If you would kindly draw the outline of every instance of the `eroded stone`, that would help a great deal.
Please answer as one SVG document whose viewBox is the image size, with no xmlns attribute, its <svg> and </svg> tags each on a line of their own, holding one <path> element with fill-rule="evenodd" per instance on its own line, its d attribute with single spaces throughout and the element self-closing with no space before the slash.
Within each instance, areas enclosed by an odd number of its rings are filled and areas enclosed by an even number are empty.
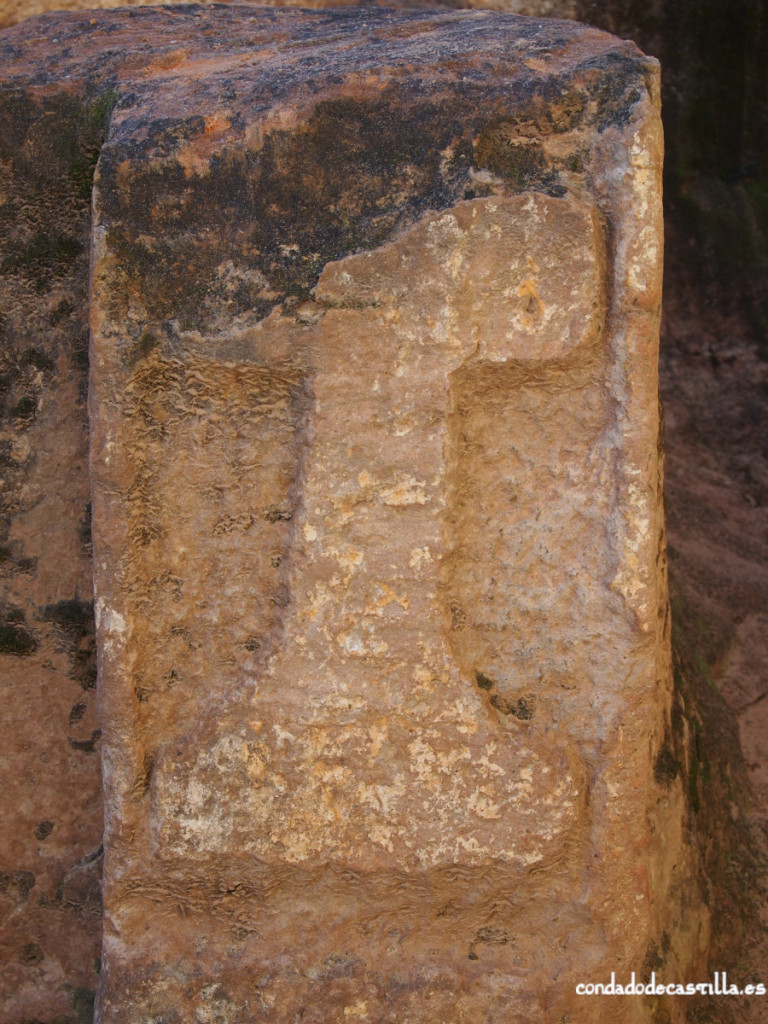
<svg viewBox="0 0 768 1024">
<path fill-rule="evenodd" d="M 57 21 L 64 44 L 48 65 L 50 80 L 94 74 L 99 33 L 110 34 L 113 115 L 96 176 L 92 263 L 92 476 L 107 814 L 104 963 L 99 1020 L 360 1021 L 645 1020 L 641 1003 L 587 1005 L 575 995 L 575 983 L 641 967 L 669 921 L 665 898 L 684 869 L 680 782 L 662 788 L 652 770 L 667 731 L 669 669 L 659 472 L 656 355 L 660 290 L 660 145 L 655 68 L 630 45 L 576 25 L 485 13 L 303 12 L 234 9 L 99 14 L 92 38 L 78 39 L 79 14 Z M 38 44 L 9 61 L 12 82 Z M 680 963 L 693 955 L 680 938 Z"/>
</svg>

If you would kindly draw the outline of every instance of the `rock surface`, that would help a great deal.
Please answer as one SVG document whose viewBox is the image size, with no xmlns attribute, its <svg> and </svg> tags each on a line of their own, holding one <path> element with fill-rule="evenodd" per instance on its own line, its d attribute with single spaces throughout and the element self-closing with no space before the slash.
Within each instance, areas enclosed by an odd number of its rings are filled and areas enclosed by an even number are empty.
<svg viewBox="0 0 768 1024">
<path fill-rule="evenodd" d="M 2 687 L 0 820 L 0 1019 L 7 1022 L 85 1019 L 92 1010 L 100 956 L 102 815 L 90 535 L 90 489 L 88 475 L 88 271 L 90 224 L 90 180 L 105 126 L 96 112 L 59 88 L 43 94 L 5 87 L 0 88 L 0 619 L 0 679 Z"/>
<path fill-rule="evenodd" d="M 47 18 L 5 35 L 7 96 L 38 105 L 37 131 L 56 137 L 44 108 L 59 93 L 83 111 L 113 111 L 96 178 L 92 268 L 92 470 L 106 803 L 105 943 L 99 1019 L 377 1021 L 650 1020 L 650 1003 L 577 998 L 576 983 L 647 970 L 662 948 L 678 979 L 701 966 L 707 926 L 679 895 L 695 891 L 683 834 L 681 782 L 668 754 L 670 682 L 660 491 L 656 365 L 661 251 L 657 69 L 631 45 L 571 24 L 483 13 L 302 12 L 203 8 Z"/>
<path fill-rule="evenodd" d="M 354 3 L 353 0 L 337 0 L 331 5 L 322 0 L 270 0 L 269 6 L 312 8 L 366 6 L 409 8 L 428 8 L 438 6 L 457 8 L 483 8 L 536 17 L 579 18 L 579 0 L 470 0 L 452 0 L 444 5 L 434 3 L 429 0 L 402 0 L 396 4 L 382 0 L 368 1 L 363 5 Z M 29 17 L 51 11 L 69 10 L 111 9 L 118 7 L 153 6 L 146 0 L 5 0 L 0 13 L 0 29 L 15 24 Z M 189 4 L 189 0 L 170 0 L 168 5 Z M 217 0 L 219 2 L 240 4 L 240 0 Z M 209 3 L 211 0 L 191 0 L 194 3 Z"/>
</svg>

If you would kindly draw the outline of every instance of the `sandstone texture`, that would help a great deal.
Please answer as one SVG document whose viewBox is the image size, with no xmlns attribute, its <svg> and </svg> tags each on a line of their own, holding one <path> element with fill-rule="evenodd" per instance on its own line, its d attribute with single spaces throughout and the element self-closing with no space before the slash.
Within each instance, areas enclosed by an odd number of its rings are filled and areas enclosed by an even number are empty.
<svg viewBox="0 0 768 1024">
<path fill-rule="evenodd" d="M 576 983 L 647 974 L 662 961 L 675 982 L 700 972 L 708 941 L 683 828 L 683 788 L 670 746 L 670 670 L 657 393 L 661 250 L 658 66 L 629 44 L 581 26 L 485 12 L 295 11 L 230 6 L 63 15 L 35 20 L 2 36 L 7 133 L 50 147 L 61 135 L 61 110 L 73 111 L 68 154 L 86 151 L 77 185 L 86 196 L 95 154 L 89 300 L 91 333 L 91 476 L 106 824 L 104 945 L 97 1015 L 100 1021 L 493 1022 L 651 1020 L 653 1001 L 579 998 Z M 4 268 L 37 312 L 43 301 L 12 264 Z M 35 181 L 34 167 L 8 158 L 9 182 Z M 36 235 L 16 238 L 28 266 Z M 89 230 L 82 200 L 77 230 Z"/>
<path fill-rule="evenodd" d="M 105 123 L 98 110 L 60 88 L 35 97 L 24 89 L 1 87 L 0 96 L 0 683 L 2 687 L 0 821 L 0 1018 L 3 1022 L 84 1020 L 91 1016 L 101 953 L 101 900 L 102 820 L 91 565 L 87 403 L 88 375 L 88 278 L 90 219 L 90 182 Z"/>
<path fill-rule="evenodd" d="M 400 0 L 396 3 L 377 0 L 358 5 L 350 0 L 337 0 L 332 5 L 320 0 L 270 0 L 268 6 L 312 8 L 363 6 L 410 8 L 430 8 L 438 6 L 453 8 L 478 8 L 496 10 L 528 16 L 541 17 L 580 18 L 580 6 L 585 5 L 585 0 L 453 0 L 447 3 L 434 3 L 430 0 Z M 151 6 L 148 0 L 75 0 L 4 0 L 0 13 L 0 29 L 15 24 L 29 17 L 51 11 L 66 10 L 112 9 L 120 7 Z M 169 5 L 184 4 L 189 6 L 190 0 L 169 0 Z M 191 0 L 194 3 L 208 4 L 212 0 Z M 241 0 L 222 0 L 226 3 L 240 4 Z"/>
</svg>

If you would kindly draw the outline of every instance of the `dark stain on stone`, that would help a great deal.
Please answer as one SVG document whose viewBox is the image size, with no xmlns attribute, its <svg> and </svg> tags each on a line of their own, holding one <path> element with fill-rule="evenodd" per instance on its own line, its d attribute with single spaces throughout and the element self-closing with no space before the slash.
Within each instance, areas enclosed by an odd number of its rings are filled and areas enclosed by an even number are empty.
<svg viewBox="0 0 768 1024">
<path fill-rule="evenodd" d="M 511 715 L 521 720 L 529 720 L 533 717 L 536 707 L 536 698 L 532 695 L 527 695 L 511 700 L 496 692 L 496 682 L 479 670 L 475 672 L 475 680 L 479 688 L 489 693 L 489 702 L 493 708 L 505 715 Z"/>
<path fill-rule="evenodd" d="M 641 976 L 644 983 L 649 983 L 652 973 L 659 970 L 664 967 L 664 959 L 660 952 L 658 945 L 654 942 L 650 942 L 647 949 L 643 962 Z"/>
<path fill-rule="evenodd" d="M 66 236 L 40 229 L 29 241 L 9 245 L 7 253 L 0 264 L 0 273 L 6 274 L 29 273 L 39 274 L 43 270 L 51 272 L 53 277 L 68 272 L 71 262 L 83 252 L 83 243 L 79 238 Z"/>
<path fill-rule="evenodd" d="M 18 657 L 26 657 L 31 655 L 37 650 L 38 644 L 33 635 L 26 628 L 7 622 L 0 622 L 0 654 Z"/>
<path fill-rule="evenodd" d="M 44 958 L 44 954 L 42 948 L 36 942 L 28 942 L 23 945 L 19 953 L 19 961 L 26 966 L 31 966 L 42 962 Z"/>
<path fill-rule="evenodd" d="M 40 822 L 34 830 L 34 834 L 38 841 L 43 841 L 50 835 L 54 828 L 54 824 L 49 820 L 45 820 Z"/>
<path fill-rule="evenodd" d="M 54 183 L 58 189 L 88 201 L 94 170 L 116 95 L 111 89 L 89 100 L 70 92 L 62 91 L 36 100 L 26 90 L 9 89 L 0 96 L 0 159 L 10 163 L 13 173 L 31 184 L 38 194 Z M 37 240 L 45 253 L 49 252 L 44 239 Z"/>
<path fill-rule="evenodd" d="M 23 354 L 21 359 L 22 365 L 31 366 L 40 371 L 50 371 L 54 370 L 54 364 L 52 359 L 44 352 L 36 348 L 29 348 Z"/>
<path fill-rule="evenodd" d="M 536 700 L 532 695 L 519 698 L 516 702 L 513 702 L 513 708 L 511 712 L 514 716 L 521 720 L 530 720 L 534 715 L 536 707 Z"/>
<path fill-rule="evenodd" d="M 470 170 L 479 165 L 501 175 L 510 189 L 534 188 L 555 195 L 565 194 L 558 161 L 545 158 L 539 138 L 592 125 L 626 124 L 644 87 L 647 68 L 629 43 L 558 72 L 535 71 L 493 44 L 485 61 L 477 57 L 478 48 L 509 31 L 511 17 L 484 11 L 484 20 L 450 21 L 442 14 L 372 10 L 307 13 L 294 23 L 284 62 L 263 61 L 233 87 L 228 79 L 219 83 L 235 108 L 228 113 L 231 130 L 242 131 L 265 110 L 315 93 L 320 99 L 297 127 L 268 129 L 251 150 L 237 142 L 206 158 L 205 174 L 192 171 L 178 156 L 205 135 L 205 120 L 197 110 L 180 117 L 153 116 L 128 80 L 121 96 L 109 94 L 122 116 L 100 158 L 99 211 L 126 290 L 137 289 L 152 321 L 178 323 L 182 330 L 206 329 L 222 318 L 248 313 L 261 319 L 290 296 L 306 298 L 327 262 L 378 246 L 428 211 L 441 210 L 484 187 L 471 183 Z M 357 64 L 363 71 L 380 67 L 380 46 L 393 47 L 398 71 L 375 98 L 333 95 L 349 78 L 349 59 L 341 40 L 355 36 Z M 568 47 L 579 29 L 562 30 L 540 21 L 514 24 L 515 39 L 526 39 L 526 53 L 546 58 Z M 310 44 L 333 24 L 334 46 L 320 58 Z M 286 22 L 287 13 L 259 11 L 259 29 Z M 428 60 L 409 41 L 425 34 L 435 42 Z M 234 263 L 234 276 L 221 280 L 226 261 Z M 226 49 L 237 52 L 245 44 L 234 40 Z M 441 74 L 450 78 L 450 100 Z"/>
<path fill-rule="evenodd" d="M 510 181 L 521 191 L 535 184 L 541 182 L 547 170 L 547 164 L 539 141 L 521 138 L 514 124 L 506 119 L 501 119 L 484 126 L 475 144 L 475 159 L 478 166 Z"/>
<path fill-rule="evenodd" d="M 89 334 L 87 329 L 77 332 L 72 336 L 71 347 L 71 357 L 74 367 L 82 372 L 82 377 L 86 384 L 86 389 L 83 393 L 83 397 L 87 397 L 87 372 L 89 368 L 90 345 L 89 340 Z"/>
<path fill-rule="evenodd" d="M 66 986 L 69 992 L 71 1004 L 76 1016 L 76 1020 L 77 1024 L 92 1024 L 94 1012 L 95 996 L 95 991 L 82 986 Z"/>
<path fill-rule="evenodd" d="M 31 420 L 35 418 L 37 410 L 37 401 L 31 396 L 24 396 L 11 411 L 11 416 L 23 420 Z"/>
<path fill-rule="evenodd" d="M 631 120 L 635 104 L 641 99 L 645 86 L 645 75 L 644 64 L 634 56 L 614 52 L 602 55 L 589 61 L 582 67 L 593 71 L 588 83 L 588 95 L 596 104 L 595 124 L 600 133 L 610 127 L 625 128 Z"/>
<path fill-rule="evenodd" d="M 72 315 L 74 311 L 74 307 L 70 299 L 64 298 L 59 303 L 49 315 L 49 319 L 51 326 L 57 326 L 63 321 Z"/>
<path fill-rule="evenodd" d="M 233 316 L 250 309 L 262 317 L 288 296 L 307 297 L 325 264 L 351 252 L 378 247 L 400 225 L 414 221 L 424 211 L 450 206 L 461 197 L 472 161 L 471 137 L 450 104 L 422 102 L 404 110 L 385 100 L 334 99 L 319 102 L 304 124 L 294 131 L 276 130 L 266 135 L 260 151 L 229 150 L 212 156 L 207 175 L 187 177 L 180 165 L 171 161 L 180 131 L 186 138 L 202 127 L 196 123 L 154 125 L 149 133 L 164 160 L 156 163 L 134 147 L 103 150 L 101 170 L 102 207 L 111 246 L 129 280 L 140 282 L 150 317 L 161 321 L 176 318 L 189 327 L 212 322 L 218 312 Z M 223 294 L 218 273 L 228 259 L 235 262 L 240 281 Z M 133 159 L 128 176 L 123 163 L 119 187 L 117 169 L 128 155 Z M 148 204 L 146 196 L 167 196 L 165 204 Z"/>
<path fill-rule="evenodd" d="M 5 191 L 14 218 L 0 218 L 0 284 L 3 294 L 0 322 L 0 374 L 6 383 L 4 404 L 17 430 L 29 427 L 39 412 L 42 390 L 56 385 L 56 356 L 70 347 L 72 336 L 84 319 L 88 264 L 88 231 L 93 170 L 104 135 L 104 111 L 72 90 L 47 95 L 13 87 L 0 91 L 0 158 L 6 165 Z M 5 489 L 0 504 L 12 515 L 18 513 L 30 461 L 9 458 Z M 49 314 L 37 297 L 55 286 L 67 292 Z M 34 564 L 27 571 L 19 563 L 16 572 L 34 571 Z M 84 399 L 86 384 L 80 380 L 80 393 Z"/>
<path fill-rule="evenodd" d="M 97 670 L 93 657 L 83 658 L 82 660 L 88 663 L 78 666 L 80 670 L 75 674 L 83 690 L 95 689 L 97 681 Z"/>
<path fill-rule="evenodd" d="M 70 637 L 77 638 L 84 636 L 91 630 L 93 621 L 93 602 L 74 598 L 46 606 L 44 612 L 44 618 L 57 626 Z"/>
<path fill-rule="evenodd" d="M 24 903 L 37 882 L 35 876 L 31 871 L 21 870 L 13 873 L 0 872 L 0 895 L 6 896 L 18 904 Z"/>
<path fill-rule="evenodd" d="M 657 783 L 664 788 L 669 789 L 674 781 L 679 776 L 680 767 L 672 749 L 668 742 L 665 742 L 658 752 L 654 762 L 654 778 Z"/>
<path fill-rule="evenodd" d="M 143 331 L 136 345 L 135 352 L 135 356 L 136 360 L 145 358 L 150 355 L 152 351 L 160 346 L 161 341 L 156 332 L 147 326 Z"/>
<path fill-rule="evenodd" d="M 69 715 L 69 724 L 73 725 L 82 719 L 87 709 L 87 703 L 81 701 L 74 704 L 71 709 Z"/>
<path fill-rule="evenodd" d="M 532 719 L 535 712 L 536 702 L 534 697 L 529 695 L 514 700 L 510 700 L 501 696 L 500 694 L 493 694 L 490 699 L 490 704 L 504 715 L 512 715 L 520 720 L 525 721 Z"/>
<path fill-rule="evenodd" d="M 83 690 L 95 688 L 97 675 L 95 653 L 95 625 L 92 601 L 84 601 L 77 598 L 73 598 L 46 606 L 43 612 L 43 618 L 55 626 L 60 638 L 61 649 L 66 651 L 70 658 L 72 667 L 72 678 L 78 681 Z"/>
<path fill-rule="evenodd" d="M 88 753 L 93 753 L 97 742 L 101 735 L 101 730 L 97 729 L 92 732 L 90 739 L 79 741 L 68 736 L 68 744 L 72 749 Z"/>
<path fill-rule="evenodd" d="M 475 677 L 478 687 L 484 690 L 489 691 L 495 688 L 494 682 L 488 677 L 480 671 L 475 671 Z"/>
</svg>

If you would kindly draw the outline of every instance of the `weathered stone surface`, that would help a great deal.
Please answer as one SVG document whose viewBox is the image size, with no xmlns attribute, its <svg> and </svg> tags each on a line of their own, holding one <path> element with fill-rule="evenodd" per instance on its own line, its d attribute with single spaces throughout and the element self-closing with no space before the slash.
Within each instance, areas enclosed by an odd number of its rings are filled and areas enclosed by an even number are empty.
<svg viewBox="0 0 768 1024">
<path fill-rule="evenodd" d="M 97 171 L 92 266 L 92 473 L 107 823 L 102 1020 L 512 1021 L 648 1019 L 642 1000 L 590 1002 L 575 996 L 575 983 L 643 969 L 655 947 L 687 969 L 698 919 L 683 921 L 665 898 L 684 876 L 680 781 L 665 767 L 669 679 L 659 468 L 656 363 L 660 290 L 659 132 L 655 66 L 629 45 L 578 26 L 481 13 L 295 12 L 227 8 L 52 18 L 60 48 L 30 80 L 27 68 L 47 47 L 31 30 L 6 36 L 11 86 L 44 96 L 60 82 L 116 105 Z"/>
<path fill-rule="evenodd" d="M 8 1022 L 65 1020 L 93 1005 L 100 953 L 102 813 L 91 566 L 87 420 L 89 195 L 91 173 L 105 129 L 98 111 L 57 90 L 44 95 L 0 87 L 0 685 L 3 689 L 0 722 L 0 1019 Z"/>
<path fill-rule="evenodd" d="M 0 12 L 0 29 L 15 24 L 26 18 L 51 11 L 72 10 L 108 9 L 118 7 L 151 6 L 146 0 L 58 0 L 4 0 L 4 5 Z M 470 0 L 453 0 L 443 6 L 457 8 L 484 8 L 533 17 L 584 18 L 579 12 L 578 0 Z M 300 4 L 292 0 L 277 0 L 268 6 L 313 8 L 358 6 L 349 0 L 337 0 L 332 5 L 320 0 L 301 0 Z M 444 5 L 433 3 L 429 0 L 402 0 L 396 4 L 388 3 L 378 0 L 373 4 L 368 0 L 366 6 L 410 8 L 425 8 Z M 189 5 L 190 0 L 170 0 L 171 4 L 185 3 Z M 192 0 L 192 2 L 206 4 L 210 0 Z"/>
</svg>

